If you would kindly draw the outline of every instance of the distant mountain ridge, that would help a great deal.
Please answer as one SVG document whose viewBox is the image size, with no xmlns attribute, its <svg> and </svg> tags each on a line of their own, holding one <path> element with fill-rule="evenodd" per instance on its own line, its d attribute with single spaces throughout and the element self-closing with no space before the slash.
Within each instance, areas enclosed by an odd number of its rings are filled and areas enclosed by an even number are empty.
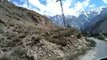
<svg viewBox="0 0 107 60">
<path fill-rule="evenodd" d="M 89 24 L 90 26 L 90 22 L 93 23 L 92 20 L 92 19 L 98 15 L 99 13 L 100 15 L 101 9 L 98 11 L 93 10 L 89 11 L 81 11 L 80 15 L 78 17 L 71 15 L 65 15 L 66 23 L 75 28 L 81 30 L 81 29 L 85 29 L 85 26 L 86 28 Z M 52 18 L 52 21 L 56 24 L 60 26 L 63 26 L 63 21 L 61 15 L 58 15 L 54 16 L 48 16 L 51 20 Z"/>
</svg>

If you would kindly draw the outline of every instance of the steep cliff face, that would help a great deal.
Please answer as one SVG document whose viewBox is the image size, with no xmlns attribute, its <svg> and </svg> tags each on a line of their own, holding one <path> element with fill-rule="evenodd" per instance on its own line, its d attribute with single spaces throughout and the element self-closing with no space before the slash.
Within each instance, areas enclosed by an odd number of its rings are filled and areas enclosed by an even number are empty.
<svg viewBox="0 0 107 60">
<path fill-rule="evenodd" d="M 97 32 L 98 33 L 107 33 L 107 19 L 105 19 L 105 21 L 100 24 L 96 29 L 98 29 Z"/>
<path fill-rule="evenodd" d="M 95 22 L 94 23 L 90 23 L 90 26 L 86 28 L 86 32 L 87 31 L 91 33 L 107 33 L 107 27 L 106 29 L 107 25 L 107 8 L 104 8 L 100 14 L 93 19 L 91 20 Z"/>
<path fill-rule="evenodd" d="M 95 24 L 90 27 L 90 31 L 92 34 L 96 34 L 97 33 L 98 34 L 103 33 L 107 33 L 107 27 L 106 29 L 107 25 L 107 19 L 105 19 L 100 21 L 99 21 Z"/>
<path fill-rule="evenodd" d="M 87 42 L 83 36 L 77 31 L 74 29 L 65 29 L 58 27 L 53 24 L 52 23 L 49 19 L 33 11 L 25 9 L 26 8 L 17 7 L 11 3 L 7 2 L 0 2 L 0 60 L 50 60 L 54 59 L 58 57 L 62 57 L 70 55 L 72 56 L 77 53 L 82 51 L 83 50 L 87 50 L 90 43 L 91 42 Z"/>
</svg>

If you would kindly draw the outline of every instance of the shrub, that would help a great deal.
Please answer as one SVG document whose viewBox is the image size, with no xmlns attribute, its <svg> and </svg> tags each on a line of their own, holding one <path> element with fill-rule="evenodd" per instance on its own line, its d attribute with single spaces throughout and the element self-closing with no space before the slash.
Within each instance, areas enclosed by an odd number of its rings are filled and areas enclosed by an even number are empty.
<svg viewBox="0 0 107 60">
<path fill-rule="evenodd" d="M 15 49 L 11 55 L 20 57 L 25 54 L 26 54 L 27 50 L 23 49 L 25 48 L 19 47 Z"/>
<path fill-rule="evenodd" d="M 87 44 L 87 46 L 92 47 L 94 47 L 96 44 L 96 42 L 92 40 L 90 40 L 86 38 L 86 41 L 90 43 L 91 44 Z"/>
</svg>

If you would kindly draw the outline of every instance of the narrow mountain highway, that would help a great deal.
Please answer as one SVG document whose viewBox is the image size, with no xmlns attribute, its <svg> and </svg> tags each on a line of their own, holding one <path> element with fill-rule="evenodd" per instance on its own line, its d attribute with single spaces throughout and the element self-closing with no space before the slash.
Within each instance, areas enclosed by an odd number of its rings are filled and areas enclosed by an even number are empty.
<svg viewBox="0 0 107 60">
<path fill-rule="evenodd" d="M 86 54 L 80 56 L 75 60 L 96 60 L 100 58 L 107 57 L 107 42 L 103 41 L 93 38 L 88 38 L 95 41 L 96 43 L 96 44 L 95 48 L 92 49 L 86 52 Z"/>
</svg>

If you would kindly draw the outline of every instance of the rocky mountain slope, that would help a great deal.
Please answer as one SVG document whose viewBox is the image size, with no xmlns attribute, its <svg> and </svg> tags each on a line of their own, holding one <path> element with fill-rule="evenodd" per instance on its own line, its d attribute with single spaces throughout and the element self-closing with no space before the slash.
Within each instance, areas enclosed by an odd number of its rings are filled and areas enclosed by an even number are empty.
<svg viewBox="0 0 107 60">
<path fill-rule="evenodd" d="M 58 27 L 53 24 L 52 23 L 49 19 L 33 11 L 25 9 L 26 8 L 17 7 L 11 3 L 6 1 L 7 2 L 0 2 L 0 60 L 52 60 L 52 59 L 54 60 L 60 57 L 65 57 L 70 56 L 70 60 L 71 60 L 74 55 L 78 53 L 80 53 L 85 50 L 89 48 L 89 46 L 90 42 L 86 41 L 86 40 L 79 32 L 72 28 L 73 29 L 66 29 Z M 65 59 L 67 60 L 68 59 L 64 58 Z"/>
<path fill-rule="evenodd" d="M 87 32 L 94 33 L 107 33 L 107 8 L 103 8 L 103 9 L 100 14 L 93 19 L 91 19 L 95 22 L 94 23 L 90 23 L 90 25 L 85 29 Z"/>
</svg>

